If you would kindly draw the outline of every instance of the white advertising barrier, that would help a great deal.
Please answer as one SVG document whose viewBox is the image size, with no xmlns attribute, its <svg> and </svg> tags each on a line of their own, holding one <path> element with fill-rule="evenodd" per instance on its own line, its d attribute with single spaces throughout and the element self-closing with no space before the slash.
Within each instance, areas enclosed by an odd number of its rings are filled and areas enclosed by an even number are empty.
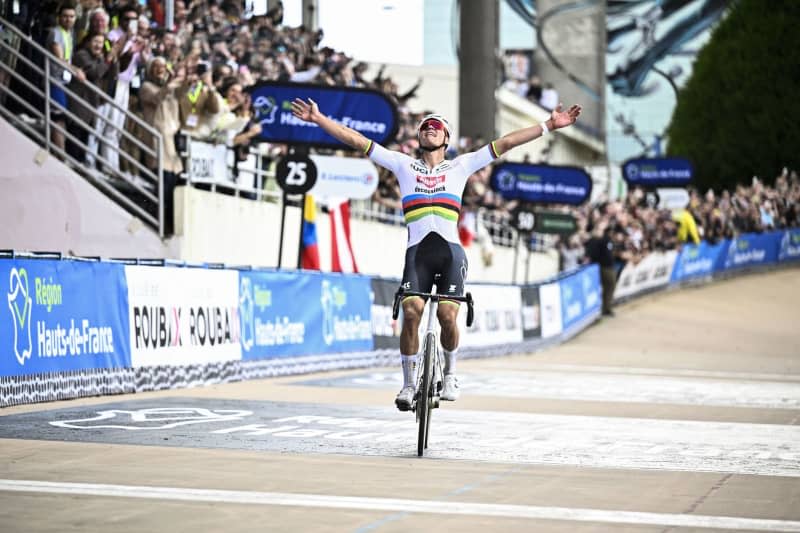
<svg viewBox="0 0 800 533">
<path fill-rule="evenodd" d="M 193 182 L 215 182 L 228 183 L 227 154 L 227 147 L 223 144 L 212 144 L 188 138 L 188 150 L 187 171 L 189 180 Z"/>
<path fill-rule="evenodd" d="M 374 164 L 368 159 L 362 158 L 350 158 L 330 156 L 311 155 L 310 157 L 317 168 L 317 181 L 308 193 L 321 198 L 338 198 L 361 199 L 370 198 L 378 186 L 378 171 Z"/>
<path fill-rule="evenodd" d="M 522 302 L 520 286 L 484 285 L 466 286 L 466 291 L 471 293 L 475 302 L 474 307 L 475 318 L 472 327 L 466 329 L 466 305 L 462 304 L 458 319 L 461 333 L 460 346 L 484 346 L 498 344 L 522 342 L 523 338 L 522 321 Z"/>
<path fill-rule="evenodd" d="M 129 321 L 132 367 L 192 365 L 241 359 L 238 280 L 239 272 L 231 270 L 209 270 L 197 268 L 126 266 L 125 271 L 128 289 Z"/>
<path fill-rule="evenodd" d="M 689 194 L 686 189 L 678 188 L 658 188 L 657 191 L 659 198 L 658 209 L 681 209 L 686 207 L 689 203 Z"/>
<path fill-rule="evenodd" d="M 669 283 L 678 252 L 673 250 L 666 252 L 652 252 L 636 265 L 629 263 L 624 267 L 617 282 L 614 295 L 615 299 L 625 298 L 643 291 L 665 286 Z"/>
<path fill-rule="evenodd" d="M 562 322 L 561 299 L 560 283 L 556 282 L 543 285 L 539 287 L 539 292 L 541 315 L 541 334 L 542 338 L 549 338 L 561 334 L 563 327 Z"/>
</svg>

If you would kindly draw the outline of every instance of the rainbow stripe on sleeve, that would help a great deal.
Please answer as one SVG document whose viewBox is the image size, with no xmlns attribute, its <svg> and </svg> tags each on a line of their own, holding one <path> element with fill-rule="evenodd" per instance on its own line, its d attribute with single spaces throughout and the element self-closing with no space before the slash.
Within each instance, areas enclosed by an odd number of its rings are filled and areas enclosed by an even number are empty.
<svg viewBox="0 0 800 533">
<path fill-rule="evenodd" d="M 367 156 L 371 155 L 372 152 L 374 148 L 374 142 L 370 139 L 364 150 L 364 152 Z"/>
<path fill-rule="evenodd" d="M 452 222 L 457 222 L 459 216 L 461 205 L 461 199 L 456 195 L 445 193 L 433 194 L 435 195 L 419 194 L 413 194 L 404 197 L 402 202 L 404 215 L 406 223 L 411 223 L 427 216 L 438 216 Z"/>
<path fill-rule="evenodd" d="M 501 155 L 497 149 L 496 145 L 496 141 L 492 141 L 489 146 L 490 151 L 493 158 L 496 159 Z"/>
</svg>

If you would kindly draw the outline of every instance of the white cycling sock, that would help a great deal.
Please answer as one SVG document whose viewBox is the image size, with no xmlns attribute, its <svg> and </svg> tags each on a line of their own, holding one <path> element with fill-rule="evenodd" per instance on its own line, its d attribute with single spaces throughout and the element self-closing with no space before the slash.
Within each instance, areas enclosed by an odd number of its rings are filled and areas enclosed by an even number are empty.
<svg viewBox="0 0 800 533">
<path fill-rule="evenodd" d="M 401 364 L 403 372 L 404 383 L 403 388 L 410 386 L 415 386 L 417 355 L 401 355 Z"/>
<path fill-rule="evenodd" d="M 451 351 L 443 350 L 445 358 L 445 367 L 444 371 L 445 375 L 451 374 L 455 373 L 457 354 L 458 348 Z"/>
</svg>

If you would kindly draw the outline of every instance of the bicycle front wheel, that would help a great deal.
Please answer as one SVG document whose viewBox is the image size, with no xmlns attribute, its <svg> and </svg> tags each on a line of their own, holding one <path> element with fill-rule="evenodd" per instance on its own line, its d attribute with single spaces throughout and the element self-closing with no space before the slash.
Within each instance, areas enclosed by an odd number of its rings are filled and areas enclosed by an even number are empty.
<svg viewBox="0 0 800 533">
<path fill-rule="evenodd" d="M 427 447 L 427 443 L 432 409 L 431 395 L 432 391 L 433 369 L 433 361 L 435 356 L 436 340 L 434 335 L 431 333 L 426 336 L 425 345 L 422 378 L 418 390 L 418 399 L 416 405 L 418 416 L 419 425 L 418 432 L 418 457 L 424 456 L 424 451 Z"/>
</svg>

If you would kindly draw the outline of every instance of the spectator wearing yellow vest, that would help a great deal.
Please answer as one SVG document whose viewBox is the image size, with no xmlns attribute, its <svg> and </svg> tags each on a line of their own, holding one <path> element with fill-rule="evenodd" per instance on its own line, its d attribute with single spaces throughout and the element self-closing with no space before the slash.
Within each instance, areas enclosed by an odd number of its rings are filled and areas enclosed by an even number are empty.
<svg viewBox="0 0 800 533">
<path fill-rule="evenodd" d="M 185 81 L 176 92 L 180 109 L 181 129 L 195 137 L 201 138 L 210 135 L 213 128 L 213 122 L 221 107 L 221 98 L 217 93 L 211 81 L 211 73 L 207 63 L 201 62 L 194 67 L 189 69 Z"/>
<path fill-rule="evenodd" d="M 46 48 L 61 61 L 51 63 L 50 70 L 51 85 L 50 84 L 51 116 L 53 123 L 51 130 L 51 140 L 55 146 L 64 151 L 65 144 L 66 116 L 63 111 L 67 108 L 67 95 L 63 87 L 69 84 L 72 80 L 73 75 L 81 82 L 85 81 L 85 74 L 79 69 L 71 66 L 74 47 L 74 40 L 73 29 L 76 18 L 76 11 L 73 3 L 65 2 L 58 7 L 57 25 L 50 30 L 47 37 Z"/>
<path fill-rule="evenodd" d="M 677 225 L 677 237 L 679 242 L 683 243 L 687 242 L 691 239 L 692 244 L 700 244 L 700 238 L 695 220 L 689 210 L 684 208 L 673 211 L 672 215 L 672 219 Z"/>
</svg>

